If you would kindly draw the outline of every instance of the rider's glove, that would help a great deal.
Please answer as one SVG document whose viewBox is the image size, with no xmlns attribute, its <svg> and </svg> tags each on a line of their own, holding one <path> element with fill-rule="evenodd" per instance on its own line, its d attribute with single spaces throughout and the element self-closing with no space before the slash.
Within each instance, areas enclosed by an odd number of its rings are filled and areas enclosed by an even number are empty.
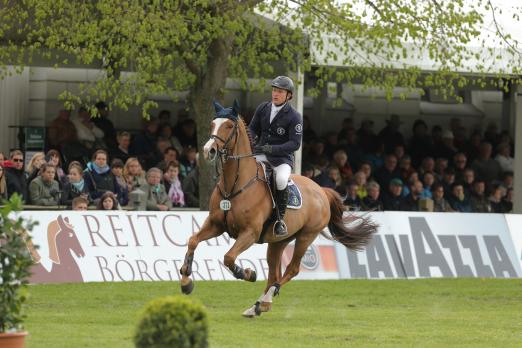
<svg viewBox="0 0 522 348">
<path fill-rule="evenodd" d="M 272 152 L 272 146 L 267 144 L 266 145 L 258 146 L 260 145 L 254 147 L 254 153 L 265 154 L 271 154 Z"/>
</svg>

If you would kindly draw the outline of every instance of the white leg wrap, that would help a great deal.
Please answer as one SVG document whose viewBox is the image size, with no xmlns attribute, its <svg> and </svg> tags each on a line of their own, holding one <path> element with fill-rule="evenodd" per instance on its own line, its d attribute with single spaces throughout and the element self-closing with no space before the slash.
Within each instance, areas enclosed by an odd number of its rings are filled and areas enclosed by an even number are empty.
<svg viewBox="0 0 522 348">
<path fill-rule="evenodd" d="M 263 296 L 261 301 L 263 302 L 272 303 L 272 301 L 273 295 L 276 289 L 275 286 L 271 286 L 265 295 Z"/>
<path fill-rule="evenodd" d="M 256 306 L 255 305 L 251 306 L 251 307 L 244 311 L 242 315 L 245 317 L 251 318 L 256 316 L 255 309 Z"/>
</svg>

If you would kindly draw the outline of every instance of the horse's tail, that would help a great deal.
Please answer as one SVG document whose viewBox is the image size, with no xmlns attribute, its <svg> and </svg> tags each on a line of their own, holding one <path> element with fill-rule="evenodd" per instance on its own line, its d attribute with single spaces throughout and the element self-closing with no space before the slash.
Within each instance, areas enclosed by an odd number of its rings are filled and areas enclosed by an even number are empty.
<svg viewBox="0 0 522 348">
<path fill-rule="evenodd" d="M 329 188 L 323 188 L 324 191 L 329 201 L 331 213 L 331 216 L 328 225 L 332 238 L 341 243 L 350 249 L 355 251 L 360 250 L 369 242 L 373 234 L 377 231 L 378 225 L 372 221 L 370 217 L 366 216 L 358 216 L 351 214 L 345 216 L 344 213 L 345 209 L 340 195 L 335 191 Z M 348 227 L 347 224 L 354 224 L 354 227 Z"/>
</svg>

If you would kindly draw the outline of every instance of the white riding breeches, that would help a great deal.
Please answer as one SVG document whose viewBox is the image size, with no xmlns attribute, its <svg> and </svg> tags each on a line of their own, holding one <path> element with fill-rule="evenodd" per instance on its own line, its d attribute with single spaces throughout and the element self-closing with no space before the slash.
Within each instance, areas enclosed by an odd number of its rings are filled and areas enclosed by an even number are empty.
<svg viewBox="0 0 522 348">
<path fill-rule="evenodd" d="M 289 178 L 291 174 L 291 166 L 285 163 L 273 168 L 275 172 L 276 186 L 277 190 L 282 190 L 286 188 L 288 183 Z M 262 154 L 258 155 L 255 156 L 255 157 L 257 161 L 263 161 L 268 162 L 266 155 Z"/>
</svg>

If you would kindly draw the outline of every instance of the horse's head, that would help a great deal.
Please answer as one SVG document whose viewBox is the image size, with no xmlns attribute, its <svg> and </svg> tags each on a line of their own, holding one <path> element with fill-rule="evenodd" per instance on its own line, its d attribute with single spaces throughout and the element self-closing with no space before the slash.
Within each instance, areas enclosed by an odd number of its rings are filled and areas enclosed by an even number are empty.
<svg viewBox="0 0 522 348">
<path fill-rule="evenodd" d="M 225 108 L 215 101 L 214 105 L 216 113 L 211 124 L 210 133 L 210 138 L 204 146 L 204 155 L 207 160 L 211 161 L 215 160 L 218 154 L 224 156 L 231 152 L 237 141 L 239 116 L 238 115 L 239 105 L 235 99 L 233 106 L 228 108 Z"/>
<path fill-rule="evenodd" d="M 61 262 L 60 257 L 62 252 L 66 252 L 70 249 L 75 253 L 77 257 L 82 257 L 86 255 L 80 244 L 72 225 L 69 222 L 67 218 L 63 218 L 60 214 L 56 221 L 51 222 L 48 228 L 48 235 L 50 251 L 50 259 L 55 263 L 60 264 Z"/>
</svg>

